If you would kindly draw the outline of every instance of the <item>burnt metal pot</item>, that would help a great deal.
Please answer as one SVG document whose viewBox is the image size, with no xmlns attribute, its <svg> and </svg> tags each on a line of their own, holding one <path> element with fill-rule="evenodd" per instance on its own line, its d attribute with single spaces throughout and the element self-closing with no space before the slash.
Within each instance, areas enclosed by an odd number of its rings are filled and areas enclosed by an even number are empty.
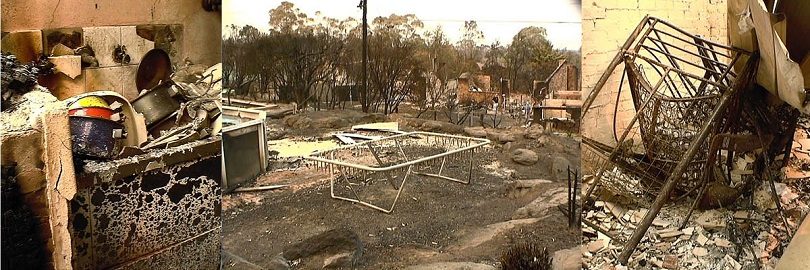
<svg viewBox="0 0 810 270">
<path fill-rule="evenodd" d="M 136 75 L 136 86 L 138 90 L 151 89 L 169 80 L 173 70 L 172 67 L 169 55 L 163 49 L 153 49 L 148 51 L 140 61 Z"/>
<path fill-rule="evenodd" d="M 135 110 L 144 116 L 147 127 L 150 127 L 176 112 L 180 107 L 180 102 L 173 97 L 177 94 L 171 88 L 171 82 L 165 83 L 150 90 L 133 100 L 131 104 Z"/>
<path fill-rule="evenodd" d="M 118 140 L 114 134 L 118 131 L 123 130 L 123 126 L 115 121 L 104 119 L 91 117 L 77 116 L 69 116 L 69 120 L 72 144 L 73 152 L 79 155 L 95 158 L 108 159 L 114 157 L 117 153 L 117 142 Z"/>
</svg>

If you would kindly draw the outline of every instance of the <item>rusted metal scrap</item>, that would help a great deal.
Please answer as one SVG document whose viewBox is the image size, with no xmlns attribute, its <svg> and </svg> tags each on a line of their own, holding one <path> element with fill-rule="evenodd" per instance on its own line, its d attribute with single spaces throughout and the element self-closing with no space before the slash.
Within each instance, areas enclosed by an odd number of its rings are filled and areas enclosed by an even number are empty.
<svg viewBox="0 0 810 270">
<path fill-rule="evenodd" d="M 758 151 L 756 159 L 765 161 L 766 167 L 784 145 L 787 131 L 782 127 L 786 119 L 780 116 L 782 110 L 760 102 L 761 97 L 752 97 L 762 92 L 754 86 L 759 54 L 710 41 L 685 31 L 665 21 L 651 17 L 645 17 L 619 51 L 584 103 L 583 118 L 616 68 L 624 63 L 624 72 L 635 109 L 635 115 L 615 138 L 615 146 L 609 146 L 589 138 L 584 138 L 583 142 L 597 160 L 594 181 L 583 198 L 583 207 L 587 206 L 596 187 L 601 186 L 613 191 L 626 192 L 628 197 L 638 197 L 639 193 L 654 196 L 655 200 L 649 205 L 649 210 L 630 238 L 626 242 L 618 261 L 626 263 L 662 207 L 673 198 L 679 199 L 695 195 L 694 208 L 706 191 L 708 183 L 729 184 L 731 161 L 735 156 Z M 764 178 L 772 181 L 768 170 L 760 168 L 750 174 L 758 173 Z M 750 177 L 743 181 L 748 188 L 754 179 Z M 616 171 L 628 177 L 615 177 Z M 742 139 L 749 140 L 748 144 L 740 143 Z M 622 82 L 617 93 L 621 96 Z"/>
<path fill-rule="evenodd" d="M 584 110 L 588 109 L 608 78 L 619 64 L 623 64 L 636 113 L 616 140 L 616 146 L 607 155 L 608 162 L 596 169 L 596 183 L 590 187 L 584 199 L 588 199 L 599 182 L 604 171 L 619 158 L 647 174 L 637 175 L 644 180 L 645 188 L 648 194 L 655 194 L 692 144 L 694 139 L 705 125 L 715 124 L 709 120 L 713 111 L 719 104 L 722 94 L 730 91 L 737 76 L 732 66 L 743 57 L 749 58 L 747 52 L 712 42 L 691 34 L 657 18 L 645 17 L 616 57 L 619 61 L 611 63 L 599 82 L 586 100 Z M 707 153 L 701 152 L 691 165 L 686 173 L 689 180 L 679 184 L 679 191 L 695 190 L 696 180 L 701 178 Z M 640 140 L 642 147 L 634 146 L 634 140 Z"/>
</svg>

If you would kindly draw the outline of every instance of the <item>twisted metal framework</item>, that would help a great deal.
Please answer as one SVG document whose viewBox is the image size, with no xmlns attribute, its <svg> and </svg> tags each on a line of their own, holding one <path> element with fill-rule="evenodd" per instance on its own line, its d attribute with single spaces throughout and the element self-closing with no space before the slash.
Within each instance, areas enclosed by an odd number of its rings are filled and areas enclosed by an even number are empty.
<svg viewBox="0 0 810 270">
<path fill-rule="evenodd" d="M 595 179 L 583 198 L 583 205 L 587 205 L 595 188 L 599 186 L 634 199 L 650 208 L 624 246 L 618 261 L 626 263 L 657 214 L 673 194 L 684 197 L 704 187 L 709 176 L 713 176 L 718 158 L 715 154 L 720 146 L 729 147 L 729 143 L 719 143 L 711 138 L 729 138 L 728 135 L 751 131 L 740 119 L 740 94 L 751 86 L 757 65 L 757 56 L 745 51 L 716 43 L 690 33 L 658 18 L 645 17 L 610 64 L 584 103 L 583 117 L 616 67 L 622 63 L 635 110 L 634 116 L 616 139 L 616 147 L 611 147 L 585 137 L 584 158 L 595 161 Z M 648 203 L 638 195 L 644 193 L 655 196 L 655 201 Z M 752 147 L 740 147 L 739 150 L 750 150 Z M 761 134 L 755 134 L 758 139 L 762 139 Z"/>
<path fill-rule="evenodd" d="M 475 160 L 476 149 L 491 142 L 485 139 L 426 132 L 411 132 L 391 136 L 314 153 L 304 158 L 314 164 L 318 169 L 328 171 L 330 175 L 330 193 L 332 198 L 353 202 L 387 213 L 392 212 L 410 176 L 415 174 L 430 177 L 466 184 L 471 183 Z M 360 193 L 363 188 L 373 184 L 374 180 L 383 179 L 397 192 L 390 205 L 380 205 L 381 203 L 372 201 L 373 198 L 361 198 Z M 447 164 L 468 164 L 468 169 L 463 180 L 446 175 Z M 336 185 L 340 185 L 350 192 L 352 197 L 346 197 L 335 194 Z"/>
<path fill-rule="evenodd" d="M 701 129 L 706 125 L 723 126 L 724 119 L 710 123 L 710 117 L 718 106 L 722 94 L 729 91 L 738 77 L 732 67 L 749 53 L 739 49 L 719 44 L 689 33 L 665 21 L 649 16 L 641 22 L 638 29 L 618 56 L 624 64 L 624 72 L 627 79 L 636 113 L 628 125 L 621 130 L 622 134 L 613 148 L 585 139 L 586 154 L 602 160 L 596 168 L 596 179 L 610 186 L 627 184 L 627 180 L 620 177 L 604 177 L 606 171 L 620 170 L 633 176 L 640 183 L 634 188 L 621 188 L 630 198 L 639 193 L 656 194 L 666 179 L 691 145 Z M 677 190 L 688 193 L 696 189 L 703 178 L 708 151 L 700 151 L 690 162 L 677 186 Z M 700 148 L 708 150 L 709 142 L 705 140 Z M 586 195 L 590 196 L 596 185 L 592 185 Z M 604 76 L 609 76 L 612 70 L 608 70 Z"/>
</svg>

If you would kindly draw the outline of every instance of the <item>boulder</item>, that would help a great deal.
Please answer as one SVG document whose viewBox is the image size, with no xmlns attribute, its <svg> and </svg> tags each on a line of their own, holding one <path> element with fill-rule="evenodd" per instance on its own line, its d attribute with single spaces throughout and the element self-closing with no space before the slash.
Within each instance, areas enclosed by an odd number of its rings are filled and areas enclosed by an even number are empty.
<svg viewBox="0 0 810 270">
<path fill-rule="evenodd" d="M 383 122 L 387 121 L 387 117 L 383 114 L 379 113 L 370 113 L 372 114 L 367 114 L 362 116 L 357 119 L 356 120 L 357 123 L 372 123 Z"/>
<path fill-rule="evenodd" d="M 312 119 L 309 118 L 305 116 L 299 115 L 291 115 L 284 118 L 283 121 L 285 125 L 291 128 L 298 129 L 307 129 L 312 127 Z"/>
<path fill-rule="evenodd" d="M 528 128 L 524 134 L 524 137 L 528 139 L 538 139 L 544 136 L 545 130 L 542 126 L 538 125 L 532 125 L 532 126 Z"/>
<path fill-rule="evenodd" d="M 516 140 L 515 136 L 509 133 L 502 131 L 492 129 L 488 129 L 486 130 L 487 134 L 487 138 L 488 138 L 493 141 L 500 143 L 514 142 Z"/>
<path fill-rule="evenodd" d="M 560 156 L 556 156 L 553 160 L 552 172 L 555 177 L 556 181 L 564 181 L 568 179 L 568 169 L 571 165 L 570 161 L 565 158 Z M 571 168 L 574 169 L 579 169 L 577 168 Z"/>
<path fill-rule="evenodd" d="M 347 120 L 343 118 L 331 116 L 330 117 L 326 117 L 320 118 L 314 120 L 314 126 L 320 128 L 341 128 L 345 127 L 350 126 L 350 122 Z"/>
<path fill-rule="evenodd" d="M 485 128 L 481 127 L 466 127 L 462 129 L 466 135 L 473 137 L 477 137 L 482 138 L 487 137 L 487 132 Z"/>
<path fill-rule="evenodd" d="M 536 163 L 539 159 L 538 155 L 533 151 L 526 149 L 519 148 L 521 149 L 516 149 L 511 152 L 511 159 L 515 162 L 522 165 L 532 165 Z"/>
<path fill-rule="evenodd" d="M 577 270 L 581 269 L 582 265 L 582 246 L 577 246 L 572 248 L 563 250 L 559 250 L 553 253 L 552 268 L 555 270 Z"/>
<path fill-rule="evenodd" d="M 464 132 L 463 131 L 462 127 L 451 123 L 439 121 L 429 120 L 424 120 L 419 127 L 419 130 L 430 132 L 445 133 L 451 134 Z"/>
</svg>

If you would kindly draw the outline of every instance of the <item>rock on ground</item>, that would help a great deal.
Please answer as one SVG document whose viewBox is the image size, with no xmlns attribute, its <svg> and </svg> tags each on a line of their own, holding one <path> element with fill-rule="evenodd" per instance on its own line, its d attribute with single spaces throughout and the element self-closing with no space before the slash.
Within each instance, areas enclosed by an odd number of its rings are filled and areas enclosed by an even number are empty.
<svg viewBox="0 0 810 270">
<path fill-rule="evenodd" d="M 545 130 L 542 126 L 538 125 L 532 125 L 532 126 L 528 128 L 524 134 L 524 137 L 528 139 L 538 139 L 544 136 Z"/>
<path fill-rule="evenodd" d="M 311 127 L 313 120 L 305 116 L 299 115 L 291 115 L 284 118 L 283 121 L 286 126 L 296 129 L 306 129 Z"/>
<path fill-rule="evenodd" d="M 578 270 L 582 268 L 582 255 L 581 246 L 577 246 L 569 249 L 559 250 L 553 253 L 552 270 Z"/>
<path fill-rule="evenodd" d="M 486 129 L 487 134 L 487 138 L 496 142 L 501 143 L 514 142 L 516 139 L 514 135 L 506 131 L 502 131 L 493 129 Z"/>
<path fill-rule="evenodd" d="M 549 190 L 530 203 L 516 210 L 512 217 L 514 219 L 521 219 L 535 217 L 541 217 L 546 215 L 550 209 L 556 210 L 556 206 L 566 203 L 568 198 L 567 188 L 562 187 L 554 188 Z"/>
<path fill-rule="evenodd" d="M 526 149 L 520 148 L 515 150 L 511 152 L 511 159 L 515 162 L 522 165 L 534 165 L 539 159 L 538 155 L 534 151 Z"/>
<path fill-rule="evenodd" d="M 487 131 L 482 127 L 465 127 L 463 130 L 466 135 L 473 137 L 478 137 L 480 138 L 487 137 Z"/>
<path fill-rule="evenodd" d="M 438 121 L 430 120 L 424 120 L 418 127 L 414 126 L 420 130 L 429 132 L 446 133 L 452 134 L 455 133 L 459 133 L 463 132 L 463 127 L 447 122 Z M 411 125 L 416 124 L 412 122 Z"/>
<path fill-rule="evenodd" d="M 324 128 L 340 128 L 350 126 L 351 124 L 349 121 L 343 118 L 337 117 L 331 116 L 333 117 L 329 117 L 319 118 L 313 121 L 315 127 Z"/>
<path fill-rule="evenodd" d="M 564 181 L 568 179 L 568 169 L 571 165 L 570 161 L 565 158 L 557 155 L 554 159 L 552 168 L 553 170 L 553 174 L 557 181 Z M 580 168 L 571 168 L 574 170 L 578 170 Z"/>
<path fill-rule="evenodd" d="M 328 251 L 336 252 L 328 257 L 324 263 L 332 267 L 336 267 L 341 263 L 343 264 L 339 266 L 352 266 L 361 258 L 363 251 L 363 244 L 357 235 L 352 231 L 342 228 L 327 231 L 311 237 L 299 242 L 285 248 L 282 255 L 286 260 L 295 260 L 305 258 Z M 344 258 L 343 253 L 348 253 L 350 258 Z"/>
</svg>

